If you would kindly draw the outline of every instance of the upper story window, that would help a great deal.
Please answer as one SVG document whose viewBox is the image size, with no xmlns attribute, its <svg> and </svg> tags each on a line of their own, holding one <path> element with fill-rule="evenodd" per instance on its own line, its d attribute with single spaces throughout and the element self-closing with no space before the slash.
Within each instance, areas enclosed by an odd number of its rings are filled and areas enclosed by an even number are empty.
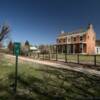
<svg viewBox="0 0 100 100">
<path fill-rule="evenodd" d="M 74 37 L 74 41 L 76 41 L 76 37 Z"/>
<path fill-rule="evenodd" d="M 80 41 L 82 41 L 83 40 L 83 36 L 80 36 Z"/>
<path fill-rule="evenodd" d="M 86 41 L 86 34 L 83 35 L 83 40 Z"/>
<path fill-rule="evenodd" d="M 65 39 L 63 39 L 63 42 L 65 42 Z"/>
</svg>

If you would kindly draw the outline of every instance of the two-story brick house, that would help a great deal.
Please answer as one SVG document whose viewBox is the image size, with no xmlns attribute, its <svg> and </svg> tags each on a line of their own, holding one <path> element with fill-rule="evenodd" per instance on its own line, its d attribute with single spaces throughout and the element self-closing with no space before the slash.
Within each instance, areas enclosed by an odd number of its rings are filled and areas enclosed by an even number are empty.
<svg viewBox="0 0 100 100">
<path fill-rule="evenodd" d="M 61 32 L 59 36 L 57 38 L 56 43 L 58 44 L 56 44 L 58 48 L 58 52 L 65 52 L 73 54 L 78 53 L 94 54 L 95 54 L 95 48 L 96 34 L 94 31 L 92 24 L 89 24 L 89 25 L 86 30 L 82 30 L 82 29 L 76 32 L 70 32 L 64 33 L 66 32 Z M 68 49 L 65 49 L 66 48 Z"/>
</svg>

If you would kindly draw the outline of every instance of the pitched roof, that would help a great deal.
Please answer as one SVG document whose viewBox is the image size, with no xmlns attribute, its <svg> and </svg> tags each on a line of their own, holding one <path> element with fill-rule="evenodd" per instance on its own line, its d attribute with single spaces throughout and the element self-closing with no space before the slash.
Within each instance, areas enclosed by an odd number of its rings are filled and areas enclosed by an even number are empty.
<svg viewBox="0 0 100 100">
<path fill-rule="evenodd" d="M 79 29 L 79 30 L 71 32 L 66 32 L 60 33 L 59 37 L 60 36 L 65 36 L 75 34 L 81 34 L 87 31 L 85 30 L 87 29 Z"/>
<path fill-rule="evenodd" d="M 31 45 L 30 50 L 36 50 L 38 49 L 34 46 L 32 46 Z"/>
</svg>

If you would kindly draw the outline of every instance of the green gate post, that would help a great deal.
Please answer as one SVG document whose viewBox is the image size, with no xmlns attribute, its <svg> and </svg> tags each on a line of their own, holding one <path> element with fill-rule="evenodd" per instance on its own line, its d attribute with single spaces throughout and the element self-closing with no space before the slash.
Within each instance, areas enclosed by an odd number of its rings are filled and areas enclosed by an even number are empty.
<svg viewBox="0 0 100 100">
<path fill-rule="evenodd" d="M 15 67 L 15 80 L 14 91 L 16 95 L 17 89 L 17 84 L 18 72 L 18 56 L 20 53 L 20 43 L 19 42 L 15 42 L 14 45 L 14 55 L 16 56 Z"/>
</svg>

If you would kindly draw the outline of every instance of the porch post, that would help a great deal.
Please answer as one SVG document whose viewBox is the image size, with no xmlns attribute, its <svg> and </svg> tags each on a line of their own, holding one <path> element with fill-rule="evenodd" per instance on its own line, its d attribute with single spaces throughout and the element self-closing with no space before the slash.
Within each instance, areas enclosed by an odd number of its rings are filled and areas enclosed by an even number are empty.
<svg viewBox="0 0 100 100">
<path fill-rule="evenodd" d="M 75 52 L 75 45 L 73 43 L 73 55 Z"/>
<path fill-rule="evenodd" d="M 61 45 L 62 49 L 62 55 L 63 53 L 63 45 Z"/>
<path fill-rule="evenodd" d="M 82 44 L 82 54 L 83 52 L 83 42 Z"/>
<path fill-rule="evenodd" d="M 58 46 L 56 44 L 56 62 L 58 59 Z"/>
</svg>

